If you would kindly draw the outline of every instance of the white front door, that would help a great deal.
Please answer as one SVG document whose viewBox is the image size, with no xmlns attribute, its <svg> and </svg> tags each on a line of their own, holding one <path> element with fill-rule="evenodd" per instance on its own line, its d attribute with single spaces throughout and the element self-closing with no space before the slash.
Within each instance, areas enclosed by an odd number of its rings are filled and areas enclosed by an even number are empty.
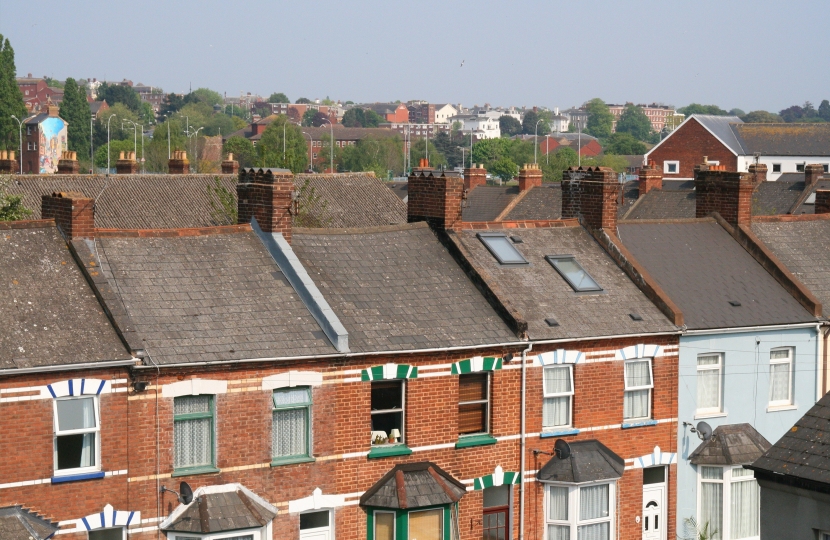
<svg viewBox="0 0 830 540">
<path fill-rule="evenodd" d="M 665 484 L 646 484 L 643 489 L 643 499 L 642 522 L 643 529 L 642 540 L 666 540 L 666 525 L 665 497 L 666 491 Z"/>
<path fill-rule="evenodd" d="M 326 510 L 301 514 L 300 527 L 300 540 L 334 540 L 332 523 L 330 511 Z"/>
</svg>

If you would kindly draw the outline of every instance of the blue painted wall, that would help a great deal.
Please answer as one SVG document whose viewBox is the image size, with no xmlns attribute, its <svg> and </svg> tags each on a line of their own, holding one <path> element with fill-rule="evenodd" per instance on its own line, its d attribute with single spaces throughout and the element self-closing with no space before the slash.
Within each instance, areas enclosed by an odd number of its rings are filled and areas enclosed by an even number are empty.
<svg viewBox="0 0 830 540">
<path fill-rule="evenodd" d="M 702 419 L 714 429 L 719 425 L 749 423 L 773 445 L 802 416 L 816 403 L 818 341 L 815 327 L 792 329 L 706 335 L 681 335 L 679 353 L 678 418 L 677 534 L 684 536 L 684 519 L 697 514 L 697 468 L 688 461 L 689 456 L 702 441 L 681 424 L 685 421 L 694 425 Z M 723 375 L 722 416 L 695 418 L 697 395 L 697 355 L 716 352 L 723 354 Z M 768 412 L 770 385 L 769 362 L 771 349 L 779 347 L 791 347 L 795 348 L 793 382 L 793 402 L 795 409 Z"/>
</svg>

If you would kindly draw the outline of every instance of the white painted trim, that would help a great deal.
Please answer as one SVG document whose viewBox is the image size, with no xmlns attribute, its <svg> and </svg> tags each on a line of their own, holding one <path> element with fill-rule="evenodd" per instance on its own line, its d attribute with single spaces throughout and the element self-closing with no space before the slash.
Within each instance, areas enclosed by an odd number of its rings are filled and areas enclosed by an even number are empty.
<svg viewBox="0 0 830 540">
<path fill-rule="evenodd" d="M 653 358 L 661 356 L 663 346 L 651 344 L 637 344 L 616 351 L 615 356 L 615 360 L 629 360 L 645 358 Z"/>
<path fill-rule="evenodd" d="M 288 509 L 289 513 L 300 513 L 312 510 L 331 509 L 343 506 L 345 503 L 345 495 L 323 495 L 321 489 L 318 487 L 313 490 L 312 495 L 304 498 L 288 502 Z"/>
<path fill-rule="evenodd" d="M 228 382 L 223 380 L 194 379 L 190 379 L 162 386 L 162 397 L 167 398 L 173 398 L 182 396 L 199 395 L 210 395 L 223 394 L 227 393 Z"/>
<path fill-rule="evenodd" d="M 585 353 L 580 351 L 572 350 L 558 349 L 556 350 L 547 352 L 536 355 L 533 359 L 533 365 L 537 366 L 539 365 L 544 366 L 560 364 L 572 364 L 579 363 L 585 359 Z"/>
<path fill-rule="evenodd" d="M 680 160 L 663 160 L 663 175 L 680 175 Z M 675 164 L 675 171 L 673 172 L 669 171 L 667 167 L 671 164 Z"/>
<path fill-rule="evenodd" d="M 301 386 L 308 386 L 312 387 L 321 386 L 323 381 L 322 373 L 307 371 L 290 371 L 288 372 L 269 376 L 262 378 L 262 390 L 272 390 L 281 388 Z"/>
<path fill-rule="evenodd" d="M 127 527 L 134 524 L 140 524 L 141 520 L 141 511 L 115 511 L 111 505 L 107 504 L 101 512 L 97 512 L 76 520 L 76 529 L 81 531 L 94 530 L 105 528 L 122 527 Z"/>
<path fill-rule="evenodd" d="M 77 379 L 70 379 L 54 382 L 40 387 L 41 397 L 46 399 L 68 397 L 86 395 L 99 395 L 106 392 L 107 393 L 111 391 L 111 381 L 107 380 L 88 378 L 79 378 Z"/>
<path fill-rule="evenodd" d="M 657 465 L 669 465 L 677 462 L 677 453 L 672 453 L 662 452 L 659 446 L 655 446 L 653 452 L 650 454 L 636 458 L 634 458 L 632 468 L 640 468 L 651 467 Z"/>
</svg>

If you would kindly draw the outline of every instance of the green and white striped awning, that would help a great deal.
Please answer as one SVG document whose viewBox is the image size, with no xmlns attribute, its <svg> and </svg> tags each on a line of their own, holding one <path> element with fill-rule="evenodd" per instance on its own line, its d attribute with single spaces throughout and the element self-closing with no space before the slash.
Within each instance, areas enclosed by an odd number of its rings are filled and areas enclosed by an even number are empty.
<svg viewBox="0 0 830 540">
<path fill-rule="evenodd" d="M 517 472 L 504 472 L 501 466 L 497 466 L 493 474 L 486 475 L 475 479 L 473 481 L 474 490 L 480 490 L 492 487 L 496 487 L 504 485 L 519 485 L 521 481 L 521 475 Z"/>
<path fill-rule="evenodd" d="M 361 370 L 361 381 L 389 380 L 394 379 L 410 379 L 418 377 L 418 367 L 405 364 L 398 364 L 390 363 L 388 364 L 375 366 Z"/>
<path fill-rule="evenodd" d="M 478 356 L 456 362 L 452 364 L 451 373 L 455 375 L 485 371 L 501 370 L 502 368 L 503 359 L 499 357 L 484 357 Z"/>
</svg>

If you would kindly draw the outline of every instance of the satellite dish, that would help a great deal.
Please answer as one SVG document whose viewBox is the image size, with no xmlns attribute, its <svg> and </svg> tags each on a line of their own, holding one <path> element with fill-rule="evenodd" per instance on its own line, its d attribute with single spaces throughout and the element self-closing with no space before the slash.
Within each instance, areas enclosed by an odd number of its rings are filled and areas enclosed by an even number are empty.
<svg viewBox="0 0 830 540">
<path fill-rule="evenodd" d="M 560 459 L 568 459 L 571 454 L 571 449 L 569 444 L 565 440 L 561 439 L 556 439 L 554 446 L 554 452 L 556 456 Z"/>
<path fill-rule="evenodd" d="M 711 439 L 713 431 L 711 427 L 707 422 L 701 421 L 696 426 L 695 430 L 699 438 L 704 441 L 707 441 Z"/>
<path fill-rule="evenodd" d="M 187 483 L 183 481 L 180 485 L 180 490 L 179 499 L 182 504 L 190 504 L 193 500 L 193 492 L 191 488 Z"/>
</svg>

